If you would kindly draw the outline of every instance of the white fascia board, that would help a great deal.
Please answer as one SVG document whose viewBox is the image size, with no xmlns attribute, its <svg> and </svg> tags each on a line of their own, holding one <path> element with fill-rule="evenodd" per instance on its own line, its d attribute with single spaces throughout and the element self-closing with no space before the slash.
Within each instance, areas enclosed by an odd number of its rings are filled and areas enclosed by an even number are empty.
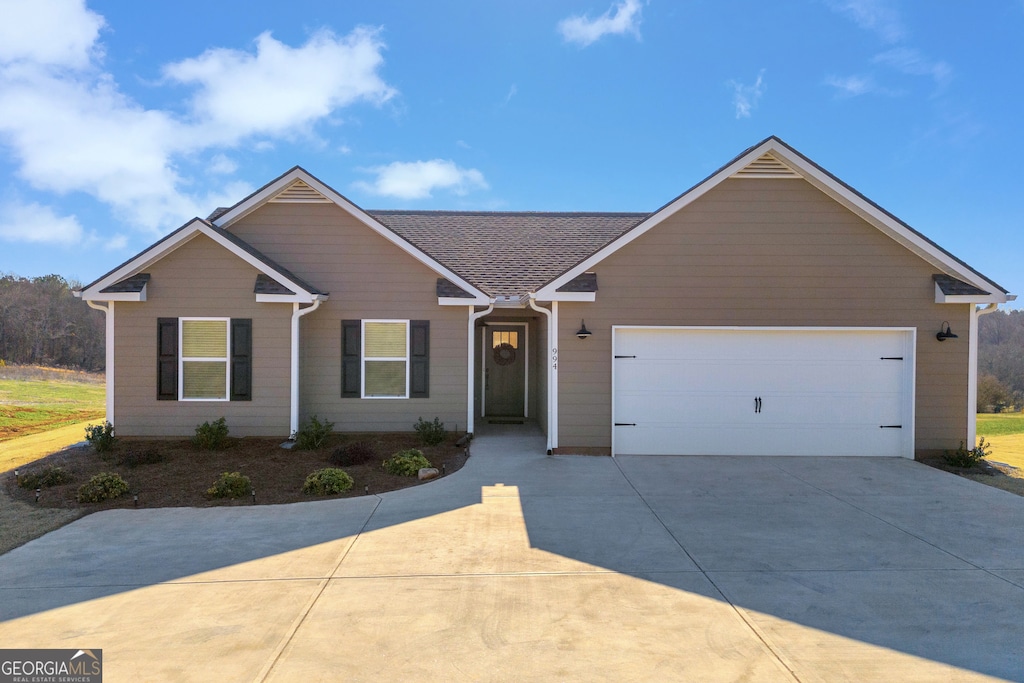
<svg viewBox="0 0 1024 683">
<path fill-rule="evenodd" d="M 806 180 L 916 255 L 940 270 L 980 289 L 993 292 L 993 301 L 1004 303 L 1006 299 L 999 286 L 981 276 L 920 235 L 915 232 L 816 166 L 803 161 L 799 154 L 776 141 L 771 148 L 773 154 L 804 176 Z"/>
<path fill-rule="evenodd" d="M 774 149 L 774 141 L 767 140 L 671 202 L 641 223 L 576 266 L 537 291 L 535 299 L 546 301 L 555 301 L 557 296 L 567 294 L 557 292 L 558 289 L 585 272 L 592 271 L 596 265 L 612 254 L 641 236 L 718 185 L 765 153 Z"/>
<path fill-rule="evenodd" d="M 360 208 L 301 168 L 295 168 L 237 205 L 214 221 L 215 225 L 224 228 L 261 206 L 283 190 L 296 180 L 301 180 L 381 236 L 435 272 L 474 296 L 479 301 L 487 302 L 488 298 L 486 294 L 463 279 L 374 219 Z"/>
<path fill-rule="evenodd" d="M 101 295 L 103 300 L 107 301 L 128 302 L 144 302 L 147 300 L 146 295 L 146 287 L 149 286 L 145 284 L 141 292 L 131 292 L 105 293 Z"/>
<path fill-rule="evenodd" d="M 491 302 L 488 298 L 484 297 L 465 298 L 463 297 L 437 297 L 438 306 L 488 306 Z"/>
<path fill-rule="evenodd" d="M 536 297 L 538 301 L 583 302 L 592 302 L 596 301 L 596 292 L 556 292 L 549 297 L 541 297 L 540 294 Z"/>
<path fill-rule="evenodd" d="M 974 303 L 976 304 L 1003 303 L 1016 298 L 999 293 L 984 295 L 979 294 L 969 295 L 950 295 L 944 294 L 937 283 L 935 286 L 935 303 L 940 304 L 969 304 Z"/>
<path fill-rule="evenodd" d="M 256 303 L 312 303 L 314 298 L 306 293 L 301 293 L 293 295 L 277 294 L 262 294 L 256 293 Z"/>
<path fill-rule="evenodd" d="M 142 271 L 168 254 L 195 237 L 198 232 L 198 226 L 204 224 L 199 219 L 195 219 L 162 241 L 143 252 L 88 288 L 81 291 L 81 299 L 86 300 L 103 301 L 116 300 L 111 293 L 102 293 L 102 290 L 113 285 L 130 276 Z"/>
<path fill-rule="evenodd" d="M 923 237 L 917 234 L 813 164 L 809 163 L 798 153 L 776 139 L 770 138 L 679 197 L 624 235 L 536 292 L 536 299 L 550 301 L 557 289 L 584 272 L 592 270 L 600 262 L 694 201 L 764 154 L 770 152 L 816 187 L 918 256 L 942 271 L 986 291 L 993 292 L 994 302 L 1003 303 L 1008 300 L 995 283 L 988 281 L 956 260 Z"/>
</svg>

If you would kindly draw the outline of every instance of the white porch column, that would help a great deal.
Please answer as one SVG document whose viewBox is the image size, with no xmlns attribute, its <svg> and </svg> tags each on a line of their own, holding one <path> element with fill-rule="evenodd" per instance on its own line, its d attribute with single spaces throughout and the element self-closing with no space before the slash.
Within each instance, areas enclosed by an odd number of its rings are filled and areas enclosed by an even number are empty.
<svg viewBox="0 0 1024 683">
<path fill-rule="evenodd" d="M 114 422 L 114 301 L 107 301 L 105 307 L 91 300 L 85 300 L 89 307 L 103 312 L 105 316 L 105 368 L 106 402 L 106 415 L 105 420 L 113 426 Z"/>
</svg>

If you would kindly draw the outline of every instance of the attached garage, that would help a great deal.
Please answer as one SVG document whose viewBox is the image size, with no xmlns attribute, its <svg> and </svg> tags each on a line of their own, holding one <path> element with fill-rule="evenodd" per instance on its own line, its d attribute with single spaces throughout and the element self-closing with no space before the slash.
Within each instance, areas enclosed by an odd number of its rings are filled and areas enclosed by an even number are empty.
<svg viewBox="0 0 1024 683">
<path fill-rule="evenodd" d="M 898 456 L 914 458 L 914 328 L 726 328 L 614 326 L 613 331 L 612 454 L 687 455 L 781 455 Z"/>
</svg>

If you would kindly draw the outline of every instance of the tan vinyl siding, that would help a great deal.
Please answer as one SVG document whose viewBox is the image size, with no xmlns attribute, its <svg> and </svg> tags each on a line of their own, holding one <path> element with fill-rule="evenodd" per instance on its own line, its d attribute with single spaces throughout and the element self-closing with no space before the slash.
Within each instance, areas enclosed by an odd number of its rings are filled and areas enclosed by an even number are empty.
<svg viewBox="0 0 1024 683">
<path fill-rule="evenodd" d="M 118 434 L 126 436 L 191 436 L 199 423 L 225 416 L 231 435 L 287 436 L 289 428 L 290 364 L 290 326 L 291 304 L 256 303 L 253 288 L 258 271 L 206 237 L 199 235 L 147 269 L 152 277 L 147 289 L 147 302 L 115 304 L 115 424 Z M 253 338 L 252 401 L 157 401 L 157 319 L 165 317 L 251 318 Z"/>
<path fill-rule="evenodd" d="M 438 416 L 449 429 L 466 428 L 467 335 L 467 307 L 438 307 L 435 287 L 438 275 L 336 205 L 268 203 L 228 228 L 260 251 L 319 288 L 330 292 L 330 299 L 315 312 L 301 318 L 301 420 L 313 415 L 335 422 L 337 431 L 410 431 L 419 416 L 429 421 Z M 351 319 L 430 320 L 430 398 L 390 399 L 341 398 L 341 321 Z"/>
<path fill-rule="evenodd" d="M 802 180 L 730 179 L 595 266 L 600 288 L 595 303 L 560 303 L 559 358 L 559 444 L 564 447 L 610 447 L 611 408 L 611 325 L 756 326 L 865 326 L 917 328 L 916 443 L 917 450 L 953 448 L 966 438 L 969 305 L 935 305 L 932 274 L 939 271 Z M 945 319 L 961 337 L 941 344 L 934 336 Z M 582 317 L 594 335 L 584 342 L 574 337 Z"/>
</svg>

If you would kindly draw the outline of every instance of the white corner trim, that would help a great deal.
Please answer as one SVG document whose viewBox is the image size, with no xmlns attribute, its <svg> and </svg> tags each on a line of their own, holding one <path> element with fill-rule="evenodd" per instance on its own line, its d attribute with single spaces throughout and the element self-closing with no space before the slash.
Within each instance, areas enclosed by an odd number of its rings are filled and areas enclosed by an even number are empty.
<svg viewBox="0 0 1024 683">
<path fill-rule="evenodd" d="M 289 186 L 296 180 L 301 180 L 362 223 L 433 271 L 475 296 L 477 301 L 488 297 L 481 291 L 376 220 L 359 207 L 300 167 L 296 167 L 238 204 L 213 222 L 216 226 L 224 228 L 260 207 Z M 465 299 L 461 305 L 466 305 Z"/>
</svg>

